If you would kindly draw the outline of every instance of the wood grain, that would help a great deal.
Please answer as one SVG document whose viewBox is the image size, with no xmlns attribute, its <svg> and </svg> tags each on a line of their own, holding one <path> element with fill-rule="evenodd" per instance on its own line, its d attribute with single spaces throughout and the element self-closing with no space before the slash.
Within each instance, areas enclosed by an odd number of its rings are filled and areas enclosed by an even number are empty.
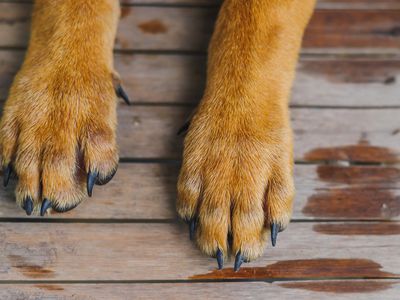
<svg viewBox="0 0 400 300">
<path fill-rule="evenodd" d="M 295 171 L 296 199 L 294 203 L 293 220 L 333 219 L 342 220 L 400 220 L 400 169 L 393 167 L 363 166 L 340 167 L 336 166 L 297 165 Z M 125 220 L 175 220 L 176 182 L 179 168 L 179 164 L 121 163 L 115 178 L 107 186 L 95 186 L 93 198 L 87 200 L 76 209 L 64 214 L 53 214 L 51 218 L 72 220 L 77 219 L 118 221 Z M 25 218 L 31 221 L 32 217 L 27 217 L 24 211 L 16 207 L 13 193 L 16 180 L 12 180 L 8 189 L 0 189 L 0 220 L 12 218 Z"/>
<path fill-rule="evenodd" d="M 152 6 L 123 6 L 121 19 L 117 36 L 116 49 L 125 50 L 205 51 L 209 40 L 218 11 L 218 7 L 162 6 L 164 7 Z M 399 31 L 400 21 L 400 10 L 392 9 L 383 10 L 341 9 L 317 9 L 314 14 L 304 38 L 304 48 L 343 48 L 347 47 L 356 48 L 389 48 L 398 49 L 400 45 Z M 23 3 L 0 3 L 0 47 L 25 47 L 28 39 L 29 23 L 31 4 Z"/>
<path fill-rule="evenodd" d="M 378 298 L 384 300 L 395 299 L 400 292 L 400 280 L 343 280 L 325 281 L 311 281 L 277 282 L 272 283 L 256 282 L 194 283 L 157 283 L 149 284 L 141 283 L 119 284 L 53 284 L 49 283 L 27 284 L 1 284 L 0 298 L 4 300 L 27 299 L 50 299 L 57 300 L 74 299 L 78 300 L 99 299 L 131 299 L 133 294 L 136 299 L 150 300 L 158 299 L 161 291 L 163 299 L 169 300 L 184 299 L 202 300 L 206 297 L 210 299 L 225 299 L 263 300 L 267 298 L 273 298 L 285 300 L 290 300 L 294 298 L 300 300 L 324 300 L 328 299 L 343 300 L 352 300 L 356 297 L 363 299 L 374 299 Z"/>
<path fill-rule="evenodd" d="M 381 59 L 370 57 L 335 58 L 323 56 L 302 57 L 299 63 L 291 101 L 293 106 L 323 106 L 332 107 L 336 106 L 353 107 L 373 106 L 378 107 L 393 106 L 400 107 L 400 59 Z M 206 62 L 203 55 L 182 55 L 142 54 L 117 53 L 115 57 L 116 69 L 121 75 L 125 88 L 135 103 L 188 103 L 195 104 L 201 99 L 204 87 Z M 13 78 L 23 60 L 23 51 L 0 50 L 0 99 L 6 98 Z"/>
<path fill-rule="evenodd" d="M 227 262 L 225 271 L 215 271 L 215 259 L 206 257 L 189 241 L 186 224 L 112 224 L 2 223 L 0 227 L 0 240 L 2 247 L 0 254 L 0 280 L 32 280 L 36 281 L 57 280 L 151 280 L 230 279 L 256 279 L 261 280 L 282 279 L 351 278 L 355 279 L 400 278 L 400 260 L 396 258 L 400 244 L 400 239 L 389 236 L 358 236 L 327 235 L 313 231 L 313 224 L 305 223 L 294 223 L 279 236 L 278 246 L 274 248 L 269 247 L 264 256 L 252 263 L 244 265 L 239 273 L 232 272 L 232 261 Z"/>
</svg>

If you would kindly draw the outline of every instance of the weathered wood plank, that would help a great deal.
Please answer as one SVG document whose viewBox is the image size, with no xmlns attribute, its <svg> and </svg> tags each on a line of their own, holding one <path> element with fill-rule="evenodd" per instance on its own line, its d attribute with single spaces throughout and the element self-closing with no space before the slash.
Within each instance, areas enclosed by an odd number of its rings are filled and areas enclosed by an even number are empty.
<svg viewBox="0 0 400 300">
<path fill-rule="evenodd" d="M 292 108 L 292 120 L 295 136 L 295 159 L 311 161 L 346 160 L 361 162 L 379 162 L 394 163 L 399 161 L 400 142 L 399 138 L 398 109 L 326 109 Z M 119 118 L 118 141 L 120 148 L 120 157 L 125 158 L 181 158 L 182 138 L 175 134 L 188 117 L 192 109 L 188 107 L 140 106 L 131 106 L 121 105 L 118 110 Z"/>
<path fill-rule="evenodd" d="M 117 36 L 116 48 L 126 50 L 154 50 L 205 51 L 214 25 L 218 9 L 213 7 L 191 7 L 123 6 L 121 19 Z M 367 47 L 372 48 L 399 48 L 400 42 L 398 31 L 400 16 L 400 10 L 360 10 L 356 9 L 344 10 L 326 10 L 322 9 L 315 12 L 305 36 L 304 43 L 304 48 L 342 48 L 346 47 L 357 48 Z M 29 23 L 29 18 L 31 10 L 31 4 L 23 3 L 0 3 L 0 47 L 25 47 L 28 39 Z"/>
<path fill-rule="evenodd" d="M 304 57 L 299 61 L 297 76 L 292 95 L 292 105 L 340 106 L 376 106 L 380 107 L 389 106 L 400 106 L 400 60 L 394 59 L 380 59 L 356 57 L 350 58 L 330 58 L 318 56 Z M 204 86 L 206 62 L 204 56 L 159 55 L 131 54 L 126 53 L 115 55 L 116 70 L 120 73 L 127 91 L 135 103 L 197 103 L 202 96 Z M 11 82 L 23 59 L 23 52 L 2 50 L 0 54 L 0 98 L 6 98 Z"/>
<path fill-rule="evenodd" d="M 126 7 L 123 11 L 116 42 L 116 49 L 165 50 L 205 51 L 213 28 L 213 24 L 218 10 L 212 9 L 172 8 L 147 8 L 143 7 L 131 8 Z M 330 10 L 316 10 L 306 32 L 303 44 L 303 48 L 325 48 L 364 47 L 377 48 L 381 47 L 390 48 L 398 48 L 400 44 L 397 29 L 400 24 L 400 10 L 367 11 L 359 10 L 340 10 L 336 11 Z"/>
<path fill-rule="evenodd" d="M 393 167 L 363 166 L 353 166 L 349 167 L 333 166 L 296 165 L 294 177 L 297 193 L 293 213 L 293 220 L 305 219 L 370 220 L 400 220 L 400 169 Z M 94 196 L 83 203 L 76 209 L 64 214 L 55 214 L 51 216 L 57 219 L 90 219 L 125 220 L 168 220 L 175 219 L 176 182 L 179 169 L 179 164 L 121 163 L 115 178 L 106 186 L 95 187 Z M 0 189 L 0 219 L 19 218 L 33 218 L 27 217 L 24 211 L 16 207 L 13 194 L 15 182 L 11 181 L 10 186 L 6 189 Z"/>
<path fill-rule="evenodd" d="M 4 300 L 27 299 L 50 299 L 57 300 L 74 299 L 78 300 L 99 299 L 132 299 L 133 295 L 137 299 L 150 300 L 159 299 L 161 290 L 162 298 L 168 300 L 185 299 L 202 300 L 206 297 L 210 299 L 242 299 L 246 300 L 273 298 L 285 300 L 290 300 L 294 298 L 300 300 L 321 300 L 330 299 L 341 300 L 366 299 L 374 299 L 391 300 L 396 298 L 400 292 L 400 280 L 350 280 L 312 281 L 278 282 L 271 283 L 259 282 L 191 283 L 157 283 L 147 284 L 141 283 L 119 284 L 50 284 L 46 283 L 30 284 L 1 284 L 0 298 Z"/>
<path fill-rule="evenodd" d="M 292 121 L 295 134 L 295 160 L 319 161 L 324 160 L 346 160 L 375 162 L 373 161 L 397 162 L 400 143 L 398 136 L 398 109 L 309 109 L 293 108 L 292 113 Z M 177 137 L 176 133 L 193 108 L 179 107 L 168 107 L 120 106 L 119 113 L 119 130 L 118 140 L 120 147 L 121 157 L 150 158 L 179 158 L 181 154 L 181 137 Z"/>
<path fill-rule="evenodd" d="M 346 106 L 378 106 L 383 107 L 387 105 L 400 106 L 400 97 L 398 96 L 400 92 L 400 61 L 362 58 L 326 59 L 315 57 L 313 58 L 304 58 L 299 61 L 291 101 L 292 105 Z"/>
<path fill-rule="evenodd" d="M 400 278 L 400 261 L 398 253 L 400 240 L 392 235 L 330 235 L 312 230 L 315 224 L 303 223 L 294 223 L 280 235 L 278 246 L 274 248 L 269 247 L 264 256 L 256 261 L 242 267 L 241 271 L 236 273 L 231 269 L 232 261 L 227 262 L 225 271 L 215 271 L 215 259 L 206 257 L 188 240 L 186 224 L 91 224 L 1 223 L 0 228 L 0 280 L 80 280 L 201 280 L 224 279 L 253 279 L 264 280 L 283 279 L 350 278 L 359 279 Z"/>
</svg>

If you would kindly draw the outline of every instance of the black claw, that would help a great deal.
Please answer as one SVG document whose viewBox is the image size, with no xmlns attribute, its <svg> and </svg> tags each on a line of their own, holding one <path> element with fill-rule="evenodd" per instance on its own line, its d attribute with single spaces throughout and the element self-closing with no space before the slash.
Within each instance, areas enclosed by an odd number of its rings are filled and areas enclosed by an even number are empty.
<svg viewBox="0 0 400 300">
<path fill-rule="evenodd" d="M 182 135 L 180 134 L 187 133 L 185 132 L 189 129 L 190 123 L 190 121 L 186 121 L 188 122 L 184 122 L 186 123 L 178 130 L 177 135 Z"/>
<path fill-rule="evenodd" d="M 224 259 L 222 251 L 219 248 L 216 253 L 216 260 L 217 258 L 218 268 L 219 270 L 223 269 L 224 261 Z"/>
<path fill-rule="evenodd" d="M 271 226 L 270 231 L 271 229 L 271 242 L 273 247 L 275 247 L 277 240 L 278 233 L 280 230 L 280 226 L 275 223 L 272 223 Z"/>
<path fill-rule="evenodd" d="M 51 203 L 48 199 L 44 199 L 44 201 L 42 203 L 40 211 L 40 215 L 43 216 L 44 216 L 47 210 L 47 209 L 51 208 L 52 204 Z"/>
<path fill-rule="evenodd" d="M 12 167 L 10 162 L 6 167 L 3 168 L 3 186 L 6 187 L 7 187 L 12 171 Z"/>
<path fill-rule="evenodd" d="M 98 185 L 104 185 L 111 181 L 112 177 L 113 178 L 117 171 L 117 166 L 114 170 L 105 177 L 104 178 L 100 178 L 100 176 L 97 177 L 95 184 Z"/>
<path fill-rule="evenodd" d="M 234 269 L 235 272 L 239 271 L 239 270 L 241 266 L 244 261 L 244 259 L 240 251 L 239 251 L 236 256 L 235 258 Z"/>
<path fill-rule="evenodd" d="M 193 240 L 195 236 L 196 223 L 196 219 L 194 218 L 189 221 L 189 234 L 190 240 Z"/>
<path fill-rule="evenodd" d="M 116 89 L 116 93 L 119 98 L 122 98 L 127 105 L 131 105 L 131 102 L 128 96 L 124 90 L 121 85 L 118 85 Z"/>
<path fill-rule="evenodd" d="M 87 178 L 87 192 L 89 197 L 93 196 L 92 195 L 94 185 L 97 180 L 98 176 L 98 172 L 93 172 L 89 171 Z"/>
<path fill-rule="evenodd" d="M 33 209 L 33 203 L 32 198 L 28 196 L 28 197 L 25 198 L 23 207 L 26 212 L 26 213 L 29 217 L 32 213 Z"/>
</svg>

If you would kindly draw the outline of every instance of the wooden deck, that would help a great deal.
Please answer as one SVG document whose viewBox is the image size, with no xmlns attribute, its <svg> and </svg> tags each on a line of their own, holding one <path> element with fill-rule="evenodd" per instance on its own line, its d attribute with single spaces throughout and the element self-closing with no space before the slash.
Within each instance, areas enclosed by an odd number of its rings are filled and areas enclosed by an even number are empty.
<svg viewBox="0 0 400 300">
<path fill-rule="evenodd" d="M 400 0 L 321 0 L 306 35 L 292 99 L 292 117 L 295 134 L 295 177 L 297 192 L 292 224 L 281 234 L 276 248 L 268 247 L 263 258 L 244 266 L 237 274 L 229 268 L 217 272 L 215 259 L 204 257 L 189 240 L 186 226 L 177 220 L 174 208 L 176 179 L 181 155 L 182 138 L 176 136 L 176 132 L 201 96 L 204 83 L 206 49 L 220 1 L 212 0 L 125 0 L 116 45 L 116 66 L 135 105 L 129 107 L 121 103 L 118 108 L 121 161 L 120 168 L 114 180 L 105 187 L 95 187 L 94 197 L 68 213 L 42 218 L 27 217 L 13 202 L 14 181 L 9 188 L 0 191 L 0 299 L 222 299 L 400 299 Z M 5 99 L 12 79 L 22 61 L 28 37 L 29 19 L 32 5 L 27 1 L 0 1 L 0 99 Z"/>
</svg>

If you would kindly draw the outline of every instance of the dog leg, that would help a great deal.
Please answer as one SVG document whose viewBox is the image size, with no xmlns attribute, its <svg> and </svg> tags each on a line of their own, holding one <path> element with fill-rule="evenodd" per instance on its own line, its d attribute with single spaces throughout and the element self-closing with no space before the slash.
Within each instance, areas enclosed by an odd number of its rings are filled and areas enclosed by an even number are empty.
<svg viewBox="0 0 400 300">
<path fill-rule="evenodd" d="M 226 0 L 222 6 L 209 49 L 209 54 L 206 89 L 202 100 L 191 122 L 184 144 L 183 163 L 178 182 L 178 193 L 177 208 L 179 215 L 190 223 L 191 232 L 201 250 L 208 255 L 216 256 L 220 267 L 230 251 L 235 257 L 235 270 L 239 269 L 242 262 L 252 260 L 263 254 L 267 233 L 271 233 L 272 244 L 276 243 L 277 233 L 288 225 L 291 216 L 294 188 L 292 176 L 293 162 L 292 134 L 288 108 L 288 101 L 303 33 L 314 8 L 314 0 L 297 1 L 273 0 Z"/>
</svg>

